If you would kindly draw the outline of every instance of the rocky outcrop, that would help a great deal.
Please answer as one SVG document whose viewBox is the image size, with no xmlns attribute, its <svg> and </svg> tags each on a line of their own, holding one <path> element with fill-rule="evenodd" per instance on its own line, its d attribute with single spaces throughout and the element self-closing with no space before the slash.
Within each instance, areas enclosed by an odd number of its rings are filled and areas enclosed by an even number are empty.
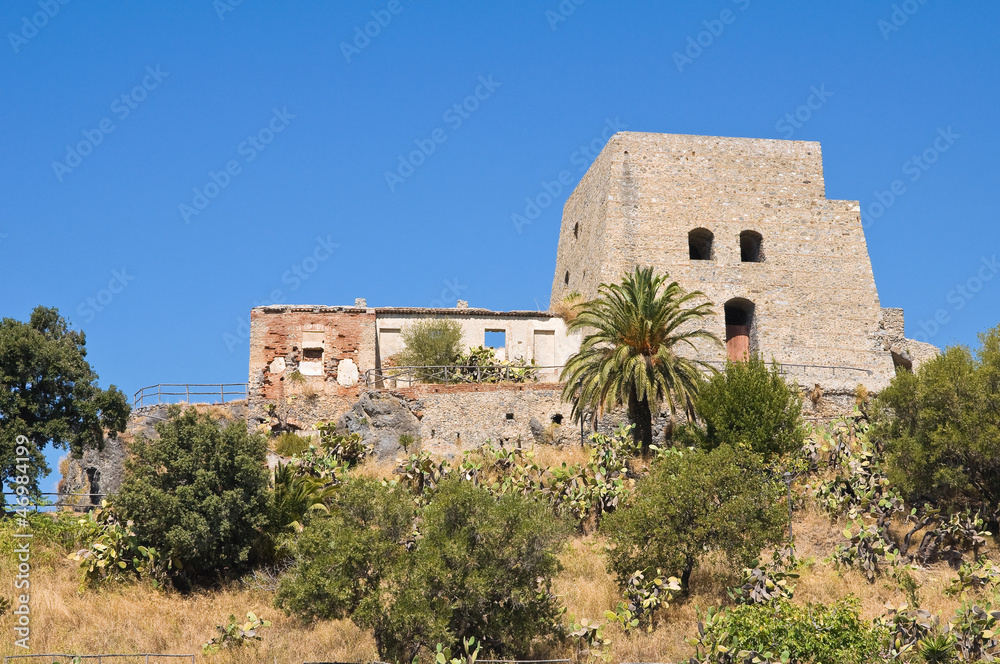
<svg viewBox="0 0 1000 664">
<path fill-rule="evenodd" d="M 419 400 L 409 399 L 398 393 L 386 391 L 365 391 L 360 394 L 359 399 L 337 422 L 337 430 L 343 433 L 356 433 L 361 435 L 363 442 L 378 460 L 391 459 L 406 452 L 400 439 L 402 435 L 415 442 L 420 437 L 420 421 L 423 405 Z"/>
</svg>

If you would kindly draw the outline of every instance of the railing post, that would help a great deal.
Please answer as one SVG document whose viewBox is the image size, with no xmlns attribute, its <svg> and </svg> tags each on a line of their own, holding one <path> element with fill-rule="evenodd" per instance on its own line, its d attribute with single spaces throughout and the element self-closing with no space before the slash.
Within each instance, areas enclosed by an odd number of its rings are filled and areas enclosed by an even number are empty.
<svg viewBox="0 0 1000 664">
<path fill-rule="evenodd" d="M 157 386 L 157 404 L 158 404 L 162 403 L 161 390 L 161 386 L 159 383 Z"/>
</svg>

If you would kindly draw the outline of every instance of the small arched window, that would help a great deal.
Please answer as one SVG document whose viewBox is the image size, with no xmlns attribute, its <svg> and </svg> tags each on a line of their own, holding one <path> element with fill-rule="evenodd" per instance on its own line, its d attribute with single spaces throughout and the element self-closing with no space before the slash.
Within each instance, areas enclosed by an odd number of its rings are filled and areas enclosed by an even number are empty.
<svg viewBox="0 0 1000 664">
<path fill-rule="evenodd" d="M 689 258 L 692 260 L 711 260 L 713 257 L 713 241 L 714 237 L 711 231 L 703 228 L 698 228 L 689 232 Z"/>
<path fill-rule="evenodd" d="M 574 237 L 575 239 L 579 237 L 579 224 L 577 221 L 574 226 Z"/>
<path fill-rule="evenodd" d="M 762 235 L 756 231 L 746 230 L 740 233 L 741 262 L 762 262 L 764 258 L 762 244 Z"/>
</svg>

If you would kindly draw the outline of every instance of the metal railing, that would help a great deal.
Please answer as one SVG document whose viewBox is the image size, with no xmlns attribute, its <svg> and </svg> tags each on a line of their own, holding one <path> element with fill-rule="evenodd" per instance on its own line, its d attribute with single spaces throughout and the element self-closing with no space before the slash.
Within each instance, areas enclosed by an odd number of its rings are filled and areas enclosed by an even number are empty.
<svg viewBox="0 0 1000 664">
<path fill-rule="evenodd" d="M 77 660 L 97 659 L 98 664 L 102 664 L 102 660 L 106 658 L 124 658 L 143 659 L 144 664 L 150 664 L 150 658 L 183 658 L 190 659 L 193 664 L 195 661 L 195 654 L 170 654 L 148 653 L 118 654 L 82 655 L 77 655 L 62 653 L 43 653 L 39 654 L 8 655 L 4 657 L 4 664 L 8 664 L 9 661 L 24 658 L 62 658 L 67 660 L 71 663 Z"/>
<path fill-rule="evenodd" d="M 110 494 L 100 493 L 80 493 L 64 494 L 53 492 L 41 492 L 33 495 L 36 496 L 56 496 L 58 499 L 54 502 L 34 503 L 30 504 L 34 512 L 43 511 L 49 509 L 70 508 L 74 510 L 89 510 L 94 508 L 100 506 L 101 500 L 94 502 L 94 498 L 104 498 Z M 73 498 L 75 497 L 86 498 L 90 502 L 76 503 L 68 503 L 63 501 L 64 498 Z M 4 492 L 1 494 L 5 497 L 9 496 L 13 497 L 19 495 L 14 492 Z M 6 507 L 16 507 L 15 503 L 7 503 Z"/>
<path fill-rule="evenodd" d="M 521 365 L 439 365 L 441 366 L 401 367 L 394 367 L 367 370 L 364 374 L 365 385 L 369 387 L 384 388 L 409 387 L 416 384 L 436 383 L 442 384 L 483 383 L 519 383 L 536 382 L 541 375 L 552 375 L 556 380 L 563 366 Z"/>
<path fill-rule="evenodd" d="M 473 383 L 532 382 L 538 380 L 540 373 L 558 380 L 564 365 L 552 366 L 528 365 L 489 365 L 481 366 L 443 365 L 418 367 L 409 366 L 367 370 L 364 374 L 364 382 L 367 387 L 382 388 L 410 387 L 417 384 L 438 383 L 450 384 Z M 779 372 L 784 375 L 793 375 L 805 372 L 813 373 L 817 370 L 829 371 L 835 379 L 839 374 L 871 376 L 873 370 L 843 365 L 831 365 L 779 363 Z M 723 369 L 727 362 L 720 360 L 707 360 L 706 364 Z"/>
<path fill-rule="evenodd" d="M 183 401 L 189 403 L 192 396 L 201 396 L 218 397 L 219 401 L 212 400 L 203 403 L 225 403 L 227 397 L 245 399 L 247 395 L 247 383 L 211 384 L 182 384 L 162 383 L 145 387 L 135 392 L 133 400 L 133 409 L 147 405 L 146 400 L 151 401 L 150 405 L 164 403 L 176 403 L 168 399 L 183 397 Z"/>
<path fill-rule="evenodd" d="M 841 371 L 842 373 L 872 375 L 874 371 L 867 369 L 843 365 L 796 364 L 779 362 L 779 372 L 784 375 L 794 374 L 796 369 L 808 370 L 819 369 L 830 370 L 834 378 L 837 376 L 837 371 Z M 726 361 L 709 360 L 705 363 L 718 367 L 725 368 Z"/>
</svg>

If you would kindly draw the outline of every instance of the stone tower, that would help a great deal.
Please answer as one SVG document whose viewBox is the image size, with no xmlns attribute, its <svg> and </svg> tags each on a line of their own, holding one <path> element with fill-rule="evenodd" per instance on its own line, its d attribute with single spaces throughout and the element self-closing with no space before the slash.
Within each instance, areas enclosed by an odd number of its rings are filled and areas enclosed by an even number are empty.
<svg viewBox="0 0 1000 664">
<path fill-rule="evenodd" d="M 820 144 L 813 142 L 622 132 L 611 138 L 565 204 L 552 291 L 553 302 L 575 291 L 592 298 L 601 283 L 617 282 L 637 265 L 654 267 L 688 290 L 701 290 L 715 306 L 716 315 L 704 325 L 726 342 L 726 347 L 701 350 L 704 359 L 720 362 L 749 350 L 780 361 L 801 385 L 848 390 L 860 383 L 877 391 L 894 375 L 894 363 L 909 363 L 910 347 L 927 345 L 902 339 L 902 311 L 881 309 L 861 223 L 859 202 L 826 199 Z"/>
</svg>

